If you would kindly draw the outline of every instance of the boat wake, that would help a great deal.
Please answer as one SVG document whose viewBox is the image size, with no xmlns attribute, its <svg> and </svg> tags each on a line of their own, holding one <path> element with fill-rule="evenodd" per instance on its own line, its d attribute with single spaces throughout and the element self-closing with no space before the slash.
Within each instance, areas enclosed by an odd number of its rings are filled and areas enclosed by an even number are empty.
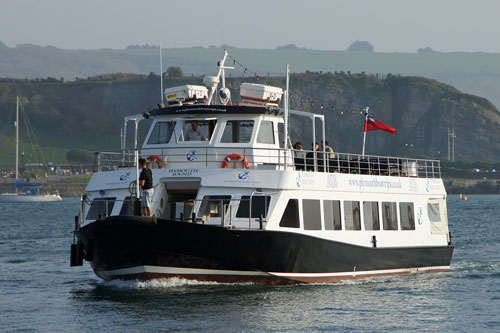
<svg viewBox="0 0 500 333">
<path fill-rule="evenodd" d="M 224 286 L 232 286 L 253 285 L 253 283 L 241 283 L 237 284 L 233 283 L 222 283 L 216 282 L 202 281 L 190 280 L 181 278 L 177 278 L 168 278 L 154 279 L 146 281 L 134 280 L 123 280 L 101 281 L 102 285 L 105 286 L 120 288 L 145 289 L 164 288 L 172 288 L 190 286 L 215 286 L 219 285 Z"/>
</svg>

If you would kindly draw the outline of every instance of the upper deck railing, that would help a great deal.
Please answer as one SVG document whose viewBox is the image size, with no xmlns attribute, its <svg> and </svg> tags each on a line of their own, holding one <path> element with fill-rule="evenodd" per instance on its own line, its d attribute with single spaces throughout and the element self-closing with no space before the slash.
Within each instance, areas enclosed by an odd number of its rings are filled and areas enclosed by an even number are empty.
<svg viewBox="0 0 500 333">
<path fill-rule="evenodd" d="M 433 160 L 367 155 L 343 153 L 335 153 L 319 151 L 302 151 L 281 149 L 237 147 L 197 147 L 145 149 L 138 150 L 140 156 L 151 160 L 152 168 L 220 168 L 226 165 L 230 168 L 238 168 L 283 170 L 287 169 L 316 172 L 391 176 L 425 178 L 441 178 L 440 160 Z M 136 166 L 134 149 L 96 152 L 96 171 L 116 170 L 120 168 Z M 238 154 L 242 159 L 231 160 L 232 157 L 238 157 Z"/>
</svg>

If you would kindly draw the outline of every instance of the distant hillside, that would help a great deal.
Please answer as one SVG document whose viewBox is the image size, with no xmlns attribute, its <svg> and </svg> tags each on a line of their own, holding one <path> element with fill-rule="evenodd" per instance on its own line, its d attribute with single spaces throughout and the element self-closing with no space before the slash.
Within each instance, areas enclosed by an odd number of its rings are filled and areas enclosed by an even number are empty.
<svg viewBox="0 0 500 333">
<path fill-rule="evenodd" d="M 438 52 L 398 53 L 328 51 L 293 48 L 265 49 L 239 49 L 231 48 L 230 53 L 242 66 L 237 65 L 235 70 L 228 74 L 232 76 L 242 76 L 245 66 L 248 70 L 246 75 L 255 72 L 260 75 L 283 75 L 286 62 L 291 65 L 292 72 L 303 73 L 308 70 L 313 71 L 333 72 L 338 71 L 385 75 L 389 73 L 393 74 L 412 75 L 427 77 L 449 84 L 464 92 L 487 98 L 500 108 L 500 54 L 478 53 L 442 53 Z M 11 48 L 0 42 L 0 77 L 19 78 L 45 78 L 49 77 L 68 80 L 109 73 L 125 73 L 146 74 L 159 72 L 159 50 L 154 48 L 128 48 L 124 50 L 107 49 L 91 50 L 64 50 L 49 46 L 43 47 L 27 44 Z M 164 70 L 169 66 L 180 66 L 186 75 L 214 74 L 215 70 L 214 64 L 221 58 L 223 51 L 219 48 L 194 47 L 190 48 L 163 49 Z"/>
<path fill-rule="evenodd" d="M 336 151 L 361 153 L 363 117 L 359 110 L 365 106 L 370 106 L 371 113 L 375 118 L 396 128 L 399 135 L 393 135 L 380 131 L 368 133 L 367 154 L 399 155 L 443 158 L 447 157 L 447 128 L 454 128 L 456 133 L 455 156 L 457 160 L 500 160 L 500 140 L 496 137 L 500 131 L 500 115 L 496 108 L 485 99 L 462 93 L 452 87 L 433 80 L 416 77 L 388 76 L 382 79 L 372 75 L 340 73 L 307 73 L 291 75 L 291 108 L 326 114 L 327 138 Z M 144 112 L 154 107 L 159 100 L 159 76 L 133 75 L 118 74 L 73 82 L 14 80 L 4 80 L 0 82 L 0 115 L 5 121 L 2 127 L 7 132 L 0 133 L 0 156 L 2 165 L 14 165 L 13 142 L 13 114 L 16 94 L 20 96 L 24 110 L 28 113 L 40 143 L 50 154 L 49 161 L 64 161 L 67 151 L 75 148 L 90 151 L 120 147 L 120 132 L 124 116 Z M 291 132 L 292 140 L 304 139 L 309 146 L 311 140 L 310 125 L 304 122 L 293 122 Z M 185 77 L 181 78 L 166 78 L 166 87 L 188 84 L 200 84 L 202 77 Z M 256 82 L 256 77 L 246 78 L 229 78 L 227 82 L 233 93 L 233 103 L 238 101 L 238 89 L 242 81 Z M 260 77 L 259 82 L 284 87 L 284 77 Z M 31 148 L 24 146 L 26 164 L 31 162 Z"/>
</svg>

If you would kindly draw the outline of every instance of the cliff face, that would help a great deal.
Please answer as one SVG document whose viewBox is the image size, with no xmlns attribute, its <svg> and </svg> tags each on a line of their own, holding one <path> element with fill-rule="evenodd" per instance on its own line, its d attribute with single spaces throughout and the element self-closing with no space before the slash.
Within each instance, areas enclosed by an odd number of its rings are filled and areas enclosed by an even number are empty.
<svg viewBox="0 0 500 333">
<path fill-rule="evenodd" d="M 447 158 L 447 129 L 455 128 L 455 159 L 499 161 L 500 141 L 496 138 L 500 130 L 500 115 L 494 106 L 485 99 L 461 93 L 452 87 L 425 78 L 390 76 L 382 78 L 360 74 L 332 73 L 322 74 L 308 72 L 291 76 L 291 108 L 325 114 L 327 139 L 337 152 L 361 153 L 364 117 L 360 110 L 367 105 L 373 117 L 395 128 L 399 134 L 394 135 L 381 131 L 368 132 L 366 153 L 370 154 L 441 158 Z M 119 76 L 65 83 L 59 82 L 5 81 L 0 83 L 0 114 L 5 120 L 12 111 L 16 95 L 20 96 L 24 108 L 29 115 L 40 144 L 46 148 L 55 147 L 68 150 L 74 148 L 90 150 L 119 148 L 120 130 L 125 115 L 142 113 L 155 106 L 159 100 L 159 76 Z M 239 87 L 242 82 L 253 82 L 285 87 L 285 78 L 263 77 L 258 81 L 252 78 L 228 78 L 227 83 L 233 94 L 233 104 L 239 100 Z M 303 139 L 308 147 L 312 140 L 310 122 L 293 120 L 291 129 L 292 141 Z M 169 78 L 164 82 L 166 87 L 188 84 L 201 84 L 203 78 L 197 77 Z M 0 147 L 0 155 L 4 160 L 4 150 L 4 143 Z M 7 132 L 7 138 L 13 136 L 13 127 Z"/>
</svg>

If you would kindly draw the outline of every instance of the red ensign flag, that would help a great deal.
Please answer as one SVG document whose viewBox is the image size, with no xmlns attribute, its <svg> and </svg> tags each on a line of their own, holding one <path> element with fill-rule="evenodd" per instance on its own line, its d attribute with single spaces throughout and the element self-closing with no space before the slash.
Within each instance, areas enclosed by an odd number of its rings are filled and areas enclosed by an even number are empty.
<svg viewBox="0 0 500 333">
<path fill-rule="evenodd" d="M 379 121 L 368 115 L 367 115 L 365 119 L 365 125 L 364 130 L 365 132 L 369 131 L 378 130 L 383 130 L 389 132 L 393 134 L 397 134 L 397 132 L 394 128 Z"/>
</svg>

